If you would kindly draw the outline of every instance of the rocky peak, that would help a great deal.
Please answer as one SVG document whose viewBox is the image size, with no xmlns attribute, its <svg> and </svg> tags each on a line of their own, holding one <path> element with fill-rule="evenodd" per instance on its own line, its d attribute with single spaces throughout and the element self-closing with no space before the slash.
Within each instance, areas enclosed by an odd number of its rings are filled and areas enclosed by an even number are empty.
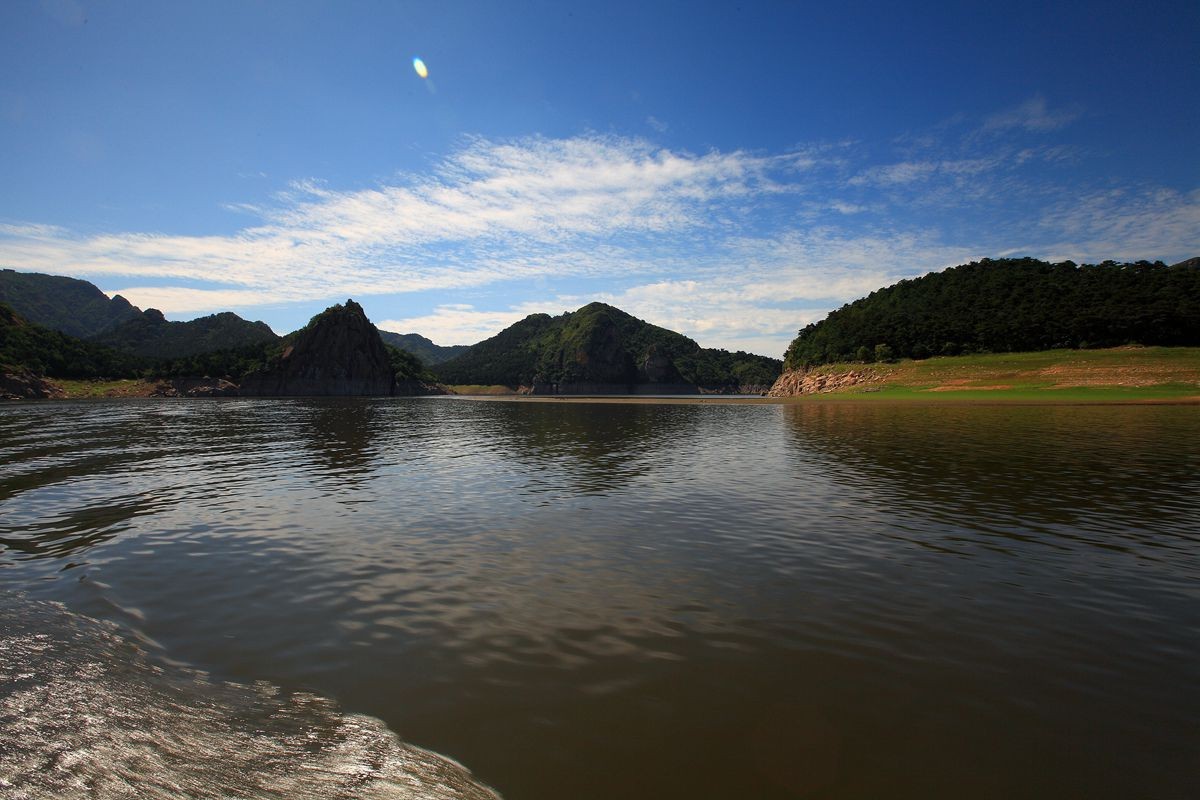
<svg viewBox="0 0 1200 800">
<path fill-rule="evenodd" d="M 345 304 L 332 306 L 314 317 L 271 368 L 246 376 L 238 393 L 250 396 L 385 396 L 394 393 L 394 373 L 388 354 L 374 325 L 369 321 L 360 305 L 349 299 Z"/>
</svg>

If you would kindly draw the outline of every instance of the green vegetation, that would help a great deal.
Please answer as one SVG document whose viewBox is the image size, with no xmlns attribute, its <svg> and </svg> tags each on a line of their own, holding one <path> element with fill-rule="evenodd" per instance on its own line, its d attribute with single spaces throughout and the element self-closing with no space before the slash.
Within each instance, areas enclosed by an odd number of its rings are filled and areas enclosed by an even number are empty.
<svg viewBox="0 0 1200 800">
<path fill-rule="evenodd" d="M 517 391 L 513 388 L 508 386 L 498 385 L 466 384 L 459 384 L 445 387 L 451 394 L 464 395 L 487 396 L 509 396 L 516 395 Z"/>
<path fill-rule="evenodd" d="M 463 353 L 469 348 L 465 345 L 443 346 L 437 345 L 427 338 L 416 333 L 402 334 L 380 330 L 380 336 L 385 345 L 389 345 L 406 351 L 418 357 L 423 363 L 432 365 L 444 362 Z"/>
<path fill-rule="evenodd" d="M 241 353 L 249 346 L 274 342 L 278 338 L 265 323 L 247 321 L 232 313 L 226 312 L 185 322 L 169 322 L 155 309 L 139 310 L 119 296 L 110 299 L 92 283 L 72 278 L 6 270 L 0 270 L 0 303 L 5 303 L 26 322 L 139 358 L 125 359 L 120 363 L 134 371 L 148 367 L 156 360 L 166 360 L 178 366 L 154 367 L 160 372 L 172 373 L 183 367 L 183 359 L 199 354 L 230 350 L 232 354 L 211 360 L 218 365 L 229 361 L 233 366 L 225 372 L 237 372 Z M 50 369 L 78 374 L 83 367 L 78 361 L 69 363 L 39 357 Z M 114 367 L 110 358 L 94 365 L 96 369 L 107 370 Z M 75 344 L 77 355 L 91 350 L 80 350 Z"/>
<path fill-rule="evenodd" d="M 534 313 L 493 337 L 475 345 L 460 356 L 433 367 L 443 383 L 518 386 L 541 384 L 692 384 L 713 388 L 771 384 L 782 370 L 780 361 L 756 355 L 701 348 L 697 343 L 681 334 L 644 322 L 616 308 L 598 302 L 556 317 Z"/>
<path fill-rule="evenodd" d="M 25 369 L 37 374 L 55 378 L 98 379 L 172 378 L 209 376 L 229 378 L 236 381 L 244 375 L 261 367 L 283 348 L 282 340 L 275 339 L 246 346 L 175 358 L 153 359 L 139 356 L 89 341 L 85 341 L 26 321 L 5 305 L 0 304 L 0 368 Z"/>
<path fill-rule="evenodd" d="M 416 381 L 429 384 L 437 383 L 437 378 L 418 357 L 406 350 L 391 345 L 384 342 L 384 346 L 397 381 Z"/>
<path fill-rule="evenodd" d="M 160 382 L 141 379 L 57 379 L 53 382 L 64 390 L 66 399 L 136 398 L 151 396 L 158 387 Z"/>
<path fill-rule="evenodd" d="M 0 303 L 0 367 L 8 370 L 23 368 L 39 375 L 80 378 L 117 377 L 135 377 L 143 366 L 140 358 L 81 340 L 24 320 L 6 305 Z"/>
<path fill-rule="evenodd" d="M 285 344 L 282 338 L 254 344 L 180 357 L 148 360 L 141 374 L 147 377 L 162 378 L 200 377 L 205 376 L 227 378 L 236 383 L 245 375 L 262 369 L 278 357 L 283 351 Z"/>
<path fill-rule="evenodd" d="M 1146 345 L 1200 345 L 1200 266 L 1194 260 L 1169 267 L 1160 262 L 1114 263 L 1078 266 L 1071 262 L 1052 264 L 1028 258 L 979 261 L 895 284 L 845 306 L 800 331 L 785 355 L 786 368 L 795 369 L 841 361 L 886 361 L 896 357 L 921 359 L 940 354 L 1037 351 L 1058 348 L 1110 347 L 1134 343 Z"/>
<path fill-rule="evenodd" d="M 234 351 L 257 345 L 274 343 L 278 338 L 264 322 L 250 322 L 229 311 L 184 322 L 167 321 L 157 309 L 147 309 L 143 314 L 95 337 L 97 343 L 152 359 L 175 359 L 218 351 Z"/>
<path fill-rule="evenodd" d="M 79 338 L 87 338 L 107 331 L 126 321 L 139 318 L 142 313 L 119 295 L 110 299 L 94 285 L 86 281 L 65 277 L 0 269 L 0 302 L 7 305 L 26 321 Z"/>
</svg>

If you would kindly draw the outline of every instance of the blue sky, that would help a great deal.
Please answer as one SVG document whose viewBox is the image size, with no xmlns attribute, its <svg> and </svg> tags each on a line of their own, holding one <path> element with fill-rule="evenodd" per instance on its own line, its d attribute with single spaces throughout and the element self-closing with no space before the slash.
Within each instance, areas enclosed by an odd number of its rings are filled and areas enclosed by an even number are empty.
<svg viewBox="0 0 1200 800">
<path fill-rule="evenodd" d="M 882 285 L 984 256 L 1027 255 L 1056 260 L 1184 259 L 1200 252 L 1200 4 L 1188 3 L 840 3 L 504 3 L 108 2 L 8 0 L 0 15 L 0 266 L 81 277 L 177 320 L 229 309 L 286 333 L 329 304 L 354 297 L 381 328 L 422 333 L 443 344 L 476 342 L 533 311 L 557 313 L 599 298 L 711 345 L 779 355 L 799 327 Z M 424 80 L 411 67 L 416 55 L 430 68 Z"/>
</svg>

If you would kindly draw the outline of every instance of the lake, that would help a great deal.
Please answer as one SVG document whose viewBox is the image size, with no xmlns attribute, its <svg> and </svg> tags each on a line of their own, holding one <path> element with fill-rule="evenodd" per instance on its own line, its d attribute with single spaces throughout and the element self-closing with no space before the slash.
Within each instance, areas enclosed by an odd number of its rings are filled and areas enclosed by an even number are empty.
<svg viewBox="0 0 1200 800">
<path fill-rule="evenodd" d="M 118 798 L 144 780 L 164 797 L 244 791 L 246 797 L 360 796 L 345 776 L 359 773 L 432 769 L 389 736 L 453 757 L 506 798 L 827 798 L 1194 797 L 1200 782 L 1200 408 L 1183 406 L 1053 407 L 855 404 L 745 405 L 643 405 L 415 399 L 60 402 L 0 405 L 0 574 L 10 682 L 0 718 L 20 745 L 0 756 L 0 794 L 89 796 L 74 771 Z M 305 755 L 343 783 L 304 783 Z M 455 777 L 445 779 L 449 796 L 475 796 Z M 157 730 L 133 745 L 122 730 Z"/>
</svg>

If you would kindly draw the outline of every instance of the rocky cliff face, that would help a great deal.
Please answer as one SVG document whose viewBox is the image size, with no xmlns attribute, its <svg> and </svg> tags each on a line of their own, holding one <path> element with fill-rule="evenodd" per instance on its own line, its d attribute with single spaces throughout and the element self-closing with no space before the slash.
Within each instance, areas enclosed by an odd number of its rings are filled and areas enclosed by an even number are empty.
<svg viewBox="0 0 1200 800">
<path fill-rule="evenodd" d="M 808 371 L 800 370 L 789 370 L 784 372 L 771 388 L 768 394 L 772 397 L 784 397 L 835 391 L 859 385 L 880 382 L 884 376 L 875 371 L 867 370 L 836 373 L 817 370 Z"/>
<path fill-rule="evenodd" d="M 293 344 L 286 348 L 276 364 L 265 370 L 247 375 L 238 390 L 241 396 L 385 396 L 393 394 L 395 387 L 394 372 L 378 332 L 357 303 L 348 299 L 344 305 L 335 305 L 314 318 L 297 336 Z"/>
<path fill-rule="evenodd" d="M 65 397 L 65 393 L 62 388 L 43 377 L 22 369 L 0 371 L 0 399 L 59 399 Z"/>
</svg>

